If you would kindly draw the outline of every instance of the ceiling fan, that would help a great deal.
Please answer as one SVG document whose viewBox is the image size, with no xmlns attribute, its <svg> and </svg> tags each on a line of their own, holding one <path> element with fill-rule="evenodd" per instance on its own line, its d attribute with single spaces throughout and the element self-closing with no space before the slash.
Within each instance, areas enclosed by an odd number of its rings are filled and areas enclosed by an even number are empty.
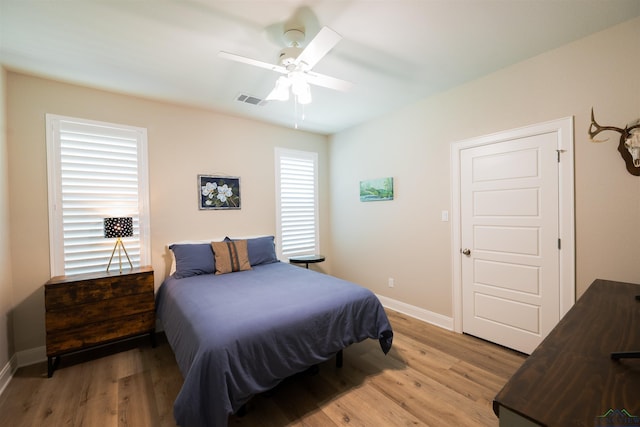
<svg viewBox="0 0 640 427">
<path fill-rule="evenodd" d="M 284 101 L 288 100 L 290 92 L 294 95 L 296 103 L 307 104 L 311 102 L 310 84 L 336 90 L 345 91 L 352 87 L 352 83 L 312 71 L 312 69 L 342 38 L 339 34 L 330 28 L 325 26 L 319 32 L 308 44 L 304 49 L 300 46 L 305 38 L 304 28 L 300 29 L 293 28 L 285 30 L 283 37 L 288 45 L 280 51 L 278 63 L 272 64 L 223 51 L 219 52 L 219 57 L 267 69 L 283 74 L 276 82 L 275 87 L 265 100 L 277 100 Z"/>
</svg>

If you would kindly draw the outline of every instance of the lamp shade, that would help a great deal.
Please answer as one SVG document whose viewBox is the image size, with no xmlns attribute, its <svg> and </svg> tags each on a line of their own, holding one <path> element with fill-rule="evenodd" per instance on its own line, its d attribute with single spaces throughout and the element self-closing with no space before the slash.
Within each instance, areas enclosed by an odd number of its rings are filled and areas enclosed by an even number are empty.
<svg viewBox="0 0 640 427">
<path fill-rule="evenodd" d="M 104 238 L 112 238 L 133 237 L 133 217 L 111 217 L 109 218 L 104 218 Z"/>
</svg>

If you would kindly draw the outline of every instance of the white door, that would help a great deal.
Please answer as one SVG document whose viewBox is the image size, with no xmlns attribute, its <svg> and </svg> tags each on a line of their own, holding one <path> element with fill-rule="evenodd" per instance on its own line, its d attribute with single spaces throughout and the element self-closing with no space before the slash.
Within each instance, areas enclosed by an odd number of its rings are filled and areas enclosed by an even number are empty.
<svg viewBox="0 0 640 427">
<path fill-rule="evenodd" d="M 530 354 L 560 319 L 559 188 L 558 138 L 555 132 L 550 132 L 517 137 L 460 151 L 460 222 L 462 301 L 462 326 L 463 332 Z"/>
</svg>

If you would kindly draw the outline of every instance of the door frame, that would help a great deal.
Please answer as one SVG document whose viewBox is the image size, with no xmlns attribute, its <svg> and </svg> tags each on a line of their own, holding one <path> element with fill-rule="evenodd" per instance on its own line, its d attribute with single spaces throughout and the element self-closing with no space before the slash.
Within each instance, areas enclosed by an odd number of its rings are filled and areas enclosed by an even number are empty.
<svg viewBox="0 0 640 427">
<path fill-rule="evenodd" d="M 509 140 L 548 133 L 556 133 L 558 137 L 560 162 L 559 163 L 559 236 L 561 240 L 560 261 L 560 318 L 562 318 L 575 302 L 575 222 L 574 158 L 574 117 L 569 117 L 558 119 L 468 139 L 452 143 L 450 157 L 451 164 L 452 236 L 451 252 L 452 262 L 452 297 L 453 327 L 456 332 L 463 333 L 462 305 L 461 220 L 461 202 L 460 161 L 461 151 L 466 149 L 503 142 Z"/>
</svg>

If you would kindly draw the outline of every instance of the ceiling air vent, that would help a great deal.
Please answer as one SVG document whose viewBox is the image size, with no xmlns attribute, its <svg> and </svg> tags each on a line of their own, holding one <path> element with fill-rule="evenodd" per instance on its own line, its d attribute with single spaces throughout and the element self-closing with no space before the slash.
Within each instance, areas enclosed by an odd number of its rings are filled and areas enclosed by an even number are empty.
<svg viewBox="0 0 640 427">
<path fill-rule="evenodd" d="M 237 101 L 253 105 L 262 106 L 264 105 L 268 102 L 264 100 L 250 95 L 244 94 L 239 94 L 236 98 Z"/>
</svg>

